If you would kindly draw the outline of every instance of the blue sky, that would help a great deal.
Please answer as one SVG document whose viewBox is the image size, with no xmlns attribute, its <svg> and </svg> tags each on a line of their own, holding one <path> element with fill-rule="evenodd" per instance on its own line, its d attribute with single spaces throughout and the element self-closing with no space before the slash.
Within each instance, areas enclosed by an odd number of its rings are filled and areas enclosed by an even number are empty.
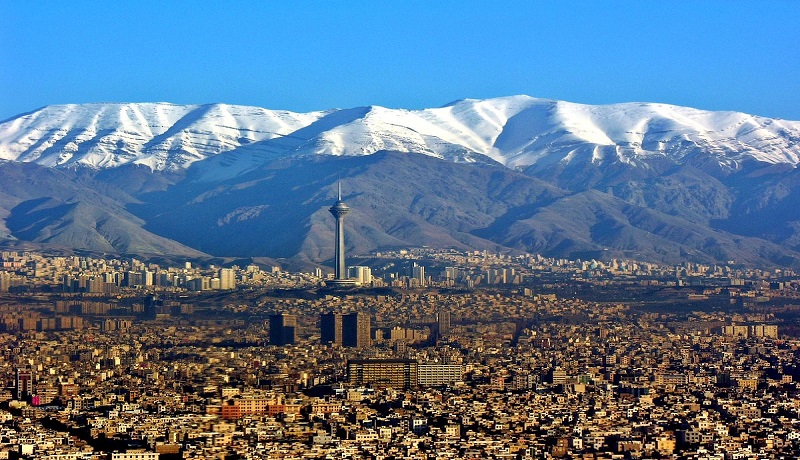
<svg viewBox="0 0 800 460">
<path fill-rule="evenodd" d="M 712 110 L 733 110 L 800 121 L 800 2 L 793 0 L 753 1 L 730 0 L 537 2 L 431 1 L 378 2 L 374 1 L 235 1 L 216 2 L 162 1 L 42 1 L 4 0 L 0 2 L 0 120 L 49 104 L 99 102 L 231 103 L 300 111 L 369 105 L 403 108 L 435 107 L 460 98 L 483 98 L 519 94 L 594 104 L 637 101 L 663 102 Z"/>
</svg>

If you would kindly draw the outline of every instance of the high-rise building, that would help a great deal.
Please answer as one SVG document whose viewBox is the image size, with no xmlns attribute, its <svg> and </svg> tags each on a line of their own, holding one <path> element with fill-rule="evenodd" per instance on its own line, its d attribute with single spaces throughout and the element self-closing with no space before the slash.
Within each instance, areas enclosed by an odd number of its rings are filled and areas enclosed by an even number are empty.
<svg viewBox="0 0 800 460">
<path fill-rule="evenodd" d="M 450 333 L 451 325 L 451 314 L 449 310 L 440 309 L 437 313 L 438 332 L 439 336 L 444 336 Z"/>
<path fill-rule="evenodd" d="M 344 216 L 350 212 L 350 208 L 342 201 L 341 194 L 341 182 L 338 185 L 338 199 L 329 210 L 336 220 L 335 233 L 335 273 L 334 280 L 329 280 L 327 284 L 336 287 L 348 287 L 356 285 L 355 281 L 348 279 L 346 269 L 344 231 Z"/>
<path fill-rule="evenodd" d="M 352 313 L 342 316 L 342 346 L 349 347 L 364 348 L 371 346 L 371 323 L 370 316 L 364 313 Z"/>
<path fill-rule="evenodd" d="M 371 346 L 371 321 L 370 316 L 364 313 L 352 313 L 348 314 L 334 313 L 328 313 L 320 315 L 320 320 L 321 344 L 336 344 L 346 347 L 364 348 Z"/>
<path fill-rule="evenodd" d="M 416 282 L 418 286 L 425 286 L 426 282 L 425 277 L 425 267 L 418 265 L 415 262 L 412 267 L 412 277 Z"/>
<path fill-rule="evenodd" d="M 270 315 L 269 322 L 270 326 L 269 343 L 272 345 L 282 346 L 295 344 L 297 333 L 297 319 L 295 315 L 281 313 Z"/>
<path fill-rule="evenodd" d="M 230 268 L 223 268 L 219 270 L 220 289 L 225 290 L 236 289 L 236 284 L 235 271 Z"/>
<path fill-rule="evenodd" d="M 321 343 L 324 344 L 335 344 L 342 345 L 342 334 L 343 330 L 342 325 L 342 319 L 343 315 L 340 313 L 328 313 L 320 315 L 320 321 Z"/>
<path fill-rule="evenodd" d="M 17 368 L 15 375 L 15 384 L 16 398 L 20 400 L 26 399 L 30 396 L 33 384 L 33 374 L 31 369 L 27 368 Z"/>
<path fill-rule="evenodd" d="M 372 281 L 371 268 L 366 266 L 352 266 L 348 268 L 348 277 L 354 280 L 361 285 L 368 285 Z"/>
</svg>

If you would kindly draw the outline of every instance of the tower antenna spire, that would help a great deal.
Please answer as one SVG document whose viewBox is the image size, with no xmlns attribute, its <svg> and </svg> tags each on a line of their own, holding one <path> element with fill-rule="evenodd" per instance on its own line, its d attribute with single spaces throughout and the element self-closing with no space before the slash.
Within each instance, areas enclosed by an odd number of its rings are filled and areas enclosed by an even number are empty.
<svg viewBox="0 0 800 460">
<path fill-rule="evenodd" d="M 341 182 L 340 177 L 337 182 L 338 186 L 338 200 L 341 201 L 341 195 L 342 197 L 341 190 Z"/>
</svg>

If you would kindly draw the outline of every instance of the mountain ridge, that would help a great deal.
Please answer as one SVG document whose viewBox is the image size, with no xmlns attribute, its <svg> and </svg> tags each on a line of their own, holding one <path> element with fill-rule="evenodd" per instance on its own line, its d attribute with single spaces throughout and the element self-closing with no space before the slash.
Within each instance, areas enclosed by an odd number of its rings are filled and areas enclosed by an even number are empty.
<svg viewBox="0 0 800 460">
<path fill-rule="evenodd" d="M 329 202 L 335 177 L 341 175 L 357 193 L 348 195 L 353 212 L 348 221 L 348 251 L 364 252 L 383 248 L 420 245 L 536 252 L 559 258 L 618 257 L 673 263 L 686 259 L 709 263 L 735 260 L 748 265 L 800 265 L 800 122 L 764 118 L 737 112 L 714 112 L 656 103 L 628 103 L 594 106 L 521 95 L 490 99 L 461 99 L 437 108 L 413 110 L 369 106 L 302 113 L 223 104 L 185 105 L 162 103 L 70 105 L 49 106 L 0 123 L 0 241 L 17 244 L 26 241 L 102 252 L 282 258 L 316 264 L 331 258 Z"/>
<path fill-rule="evenodd" d="M 279 155 L 294 154 L 362 155 L 387 150 L 421 153 L 453 161 L 472 162 L 480 155 L 514 169 L 558 162 L 569 163 L 582 159 L 596 164 L 617 161 L 643 165 L 654 155 L 678 160 L 699 150 L 714 157 L 725 169 L 737 170 L 737 161 L 750 158 L 763 163 L 800 163 L 800 122 L 766 118 L 737 112 L 717 112 L 657 103 L 629 103 L 590 105 L 520 95 L 489 99 L 462 99 L 438 108 L 411 110 L 371 106 L 300 113 L 226 104 L 116 103 L 72 104 L 47 106 L 0 123 L 0 158 L 16 161 L 33 161 L 50 167 L 86 166 L 99 169 L 134 163 L 146 165 L 155 170 L 178 170 L 221 153 L 243 148 L 248 152 L 262 148 Z"/>
</svg>

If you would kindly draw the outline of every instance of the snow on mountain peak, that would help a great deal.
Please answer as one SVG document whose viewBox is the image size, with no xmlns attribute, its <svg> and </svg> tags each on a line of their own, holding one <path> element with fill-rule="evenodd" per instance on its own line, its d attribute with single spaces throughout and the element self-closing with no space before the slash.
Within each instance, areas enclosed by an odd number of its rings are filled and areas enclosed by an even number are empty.
<svg viewBox="0 0 800 460">
<path fill-rule="evenodd" d="M 325 113 L 319 112 L 301 114 L 285 111 L 274 111 L 253 107 L 218 104 L 196 105 L 178 105 L 166 103 L 92 103 L 49 106 L 0 124 L 0 158 L 21 161 L 33 161 L 50 167 L 64 167 L 78 165 L 100 168 L 116 167 L 128 163 L 145 164 L 156 170 L 182 168 L 200 159 L 250 143 L 288 134 L 311 123 Z"/>
<path fill-rule="evenodd" d="M 262 155 L 315 154 L 338 155 L 367 155 L 383 149 L 420 153 L 454 161 L 475 161 L 481 155 L 513 168 L 584 160 L 599 164 L 610 160 L 636 164 L 656 155 L 678 160 L 697 154 L 711 155 L 726 167 L 734 167 L 738 161 L 748 158 L 763 162 L 797 164 L 800 160 L 800 122 L 770 119 L 736 112 L 714 112 L 658 103 L 626 103 L 594 106 L 520 95 L 481 100 L 462 99 L 437 108 L 417 110 L 390 109 L 378 106 L 302 113 L 223 104 L 179 105 L 164 103 L 141 103 L 73 104 L 48 106 L 0 123 L 0 159 L 35 162 L 52 167 L 86 166 L 105 169 L 129 163 L 146 165 L 155 170 L 183 169 L 198 161 L 226 152 L 225 158 L 208 164 L 205 169 L 225 166 L 227 173 L 234 174 L 258 165 Z"/>
</svg>

